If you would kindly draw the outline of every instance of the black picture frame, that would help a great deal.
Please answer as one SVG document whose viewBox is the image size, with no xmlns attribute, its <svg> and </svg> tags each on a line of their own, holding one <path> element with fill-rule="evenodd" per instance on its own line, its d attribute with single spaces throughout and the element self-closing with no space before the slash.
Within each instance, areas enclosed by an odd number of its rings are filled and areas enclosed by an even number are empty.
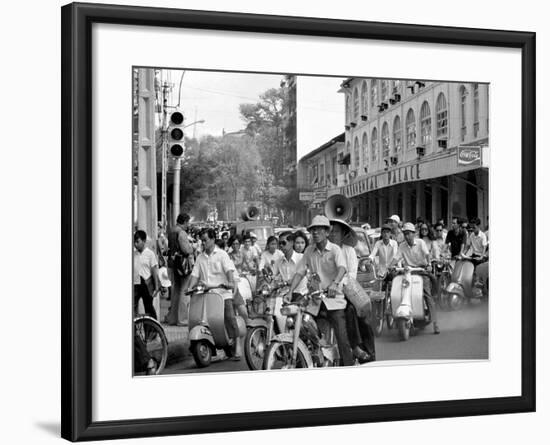
<svg viewBox="0 0 550 445">
<path fill-rule="evenodd" d="M 73 3 L 62 7 L 62 299 L 62 438 L 74 441 L 283 428 L 476 415 L 535 411 L 535 331 L 535 272 L 536 268 L 535 239 L 536 228 L 535 211 L 535 104 L 535 33 L 508 31 L 292 17 L 94 4 Z M 519 48 L 522 55 L 522 144 L 521 148 L 522 194 L 521 214 L 523 227 L 530 230 L 522 230 L 521 365 L 521 396 L 431 402 L 230 414 L 93 422 L 92 417 L 92 240 L 92 58 L 91 26 L 99 23 L 220 30 L 364 39 Z"/>
</svg>

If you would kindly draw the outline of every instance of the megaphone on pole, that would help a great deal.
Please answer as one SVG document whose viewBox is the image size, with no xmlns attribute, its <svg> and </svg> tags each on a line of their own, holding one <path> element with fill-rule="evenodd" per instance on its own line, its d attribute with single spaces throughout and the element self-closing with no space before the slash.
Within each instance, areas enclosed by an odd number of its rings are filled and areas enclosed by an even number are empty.
<svg viewBox="0 0 550 445">
<path fill-rule="evenodd" d="M 342 220 L 347 221 L 351 218 L 352 214 L 352 207 L 350 199 L 343 195 L 339 194 L 330 197 L 326 202 L 324 206 L 324 211 L 326 216 L 330 219 L 338 219 Z"/>
</svg>

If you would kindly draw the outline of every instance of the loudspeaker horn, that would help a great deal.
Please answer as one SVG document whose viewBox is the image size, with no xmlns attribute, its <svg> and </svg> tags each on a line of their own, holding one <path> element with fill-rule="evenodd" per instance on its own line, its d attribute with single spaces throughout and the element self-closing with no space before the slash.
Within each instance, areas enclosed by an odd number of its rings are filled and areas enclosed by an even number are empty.
<svg viewBox="0 0 550 445">
<path fill-rule="evenodd" d="M 241 216 L 244 221 L 256 220 L 259 216 L 259 210 L 257 207 L 253 206 L 249 206 L 249 207 L 242 211 Z"/>
<path fill-rule="evenodd" d="M 351 218 L 352 212 L 352 207 L 350 199 L 343 195 L 339 194 L 330 197 L 326 202 L 324 207 L 325 215 L 330 219 L 340 219 L 346 221 Z"/>
</svg>

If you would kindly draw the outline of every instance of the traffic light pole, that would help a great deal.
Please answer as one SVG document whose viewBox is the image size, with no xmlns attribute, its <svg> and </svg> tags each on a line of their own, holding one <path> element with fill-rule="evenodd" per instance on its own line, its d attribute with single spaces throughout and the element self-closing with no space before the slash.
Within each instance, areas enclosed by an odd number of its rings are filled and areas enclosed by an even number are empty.
<svg viewBox="0 0 550 445">
<path fill-rule="evenodd" d="M 180 212 L 180 186 L 181 164 L 181 158 L 176 158 L 174 161 L 174 172 L 173 195 L 173 205 L 172 220 L 172 224 L 175 225 L 177 216 Z"/>
</svg>

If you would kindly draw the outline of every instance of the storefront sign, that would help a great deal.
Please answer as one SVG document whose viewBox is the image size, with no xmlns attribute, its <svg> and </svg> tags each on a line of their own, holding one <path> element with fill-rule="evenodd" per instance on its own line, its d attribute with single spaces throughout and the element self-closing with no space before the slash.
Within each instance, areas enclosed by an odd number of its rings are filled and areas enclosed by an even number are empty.
<svg viewBox="0 0 550 445">
<path fill-rule="evenodd" d="M 389 171 L 380 173 L 363 179 L 359 179 L 349 186 L 343 187 L 342 192 L 347 197 L 355 196 L 363 193 L 393 185 L 403 183 L 414 181 L 422 179 L 420 172 L 420 163 L 410 165 L 397 168 L 395 168 Z"/>
<path fill-rule="evenodd" d="M 448 153 L 440 153 L 428 159 L 418 160 L 411 164 L 403 166 L 396 166 L 386 171 L 382 171 L 369 175 L 360 176 L 350 184 L 340 188 L 340 193 L 348 197 L 352 197 L 376 190 L 400 184 L 446 176 L 474 169 L 481 167 L 481 151 L 484 151 L 483 157 L 484 161 L 488 156 L 485 152 L 489 147 L 469 146 L 465 146 L 458 149 L 460 150 L 464 149 L 464 153 L 461 158 L 458 150 Z M 464 163 L 459 162 L 462 157 L 464 159 Z M 457 157 L 459 160 L 457 166 Z M 468 155 L 465 151 L 469 151 Z"/>
<path fill-rule="evenodd" d="M 459 146 L 457 153 L 458 165 L 463 166 L 461 165 L 474 166 L 481 166 L 481 146 Z"/>
<path fill-rule="evenodd" d="M 300 192 L 299 195 L 299 200 L 302 201 L 312 201 L 313 199 L 313 192 Z"/>
<path fill-rule="evenodd" d="M 327 189 L 325 188 L 321 188 L 323 189 L 318 189 L 313 192 L 315 201 L 323 201 L 327 199 Z"/>
</svg>

